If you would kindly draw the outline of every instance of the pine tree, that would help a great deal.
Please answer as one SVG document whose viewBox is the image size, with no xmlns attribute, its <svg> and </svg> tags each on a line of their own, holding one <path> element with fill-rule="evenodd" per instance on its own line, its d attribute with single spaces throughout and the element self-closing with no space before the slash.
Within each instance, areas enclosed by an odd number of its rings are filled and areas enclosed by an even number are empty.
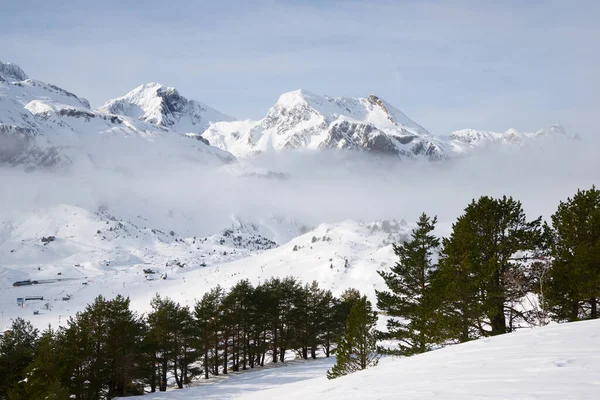
<svg viewBox="0 0 600 400">
<path fill-rule="evenodd" d="M 338 344 L 336 355 L 336 362 L 331 371 L 327 371 L 327 375 L 328 379 L 332 379 L 374 366 L 378 363 L 379 356 L 376 351 L 376 337 L 375 326 L 377 319 L 376 313 L 372 309 L 371 304 L 364 295 L 358 299 L 353 306 L 347 319 L 344 335 Z"/>
<path fill-rule="evenodd" d="M 167 376 L 170 371 L 179 389 L 199 371 L 190 369 L 190 365 L 196 358 L 196 350 L 190 345 L 195 342 L 193 338 L 195 326 L 188 307 L 183 307 L 169 298 L 162 299 L 159 295 L 155 295 L 151 303 L 153 310 L 148 316 L 149 332 L 150 339 L 155 346 L 159 385 L 159 391 L 167 391 Z"/>
<path fill-rule="evenodd" d="M 110 399 L 116 397 L 143 393 L 141 382 L 143 375 L 139 361 L 141 352 L 142 326 L 141 321 L 129 308 L 129 300 L 119 295 L 114 299 L 109 301 L 99 296 L 81 312 L 69 319 L 67 327 L 58 337 L 59 352 L 64 363 L 67 367 L 63 381 L 69 392 L 76 399 Z"/>
<path fill-rule="evenodd" d="M 387 321 L 387 332 L 381 332 L 381 338 L 397 340 L 399 345 L 399 349 L 380 348 L 379 352 L 383 352 L 408 356 L 418 353 L 422 353 L 430 349 L 431 344 L 435 343 L 431 333 L 432 309 L 428 296 L 432 273 L 436 268 L 432 261 L 432 256 L 435 250 L 440 244 L 440 240 L 430 233 L 435 229 L 437 217 L 431 219 L 423 212 L 412 234 L 412 239 L 400 245 L 393 245 L 394 252 L 400 258 L 390 272 L 378 271 L 379 275 L 383 278 L 389 291 L 376 291 L 378 309 L 390 317 Z"/>
<path fill-rule="evenodd" d="M 528 316 L 520 310 L 519 301 L 525 294 L 524 289 L 528 286 L 521 283 L 525 280 L 528 262 L 536 258 L 542 247 L 541 217 L 532 221 L 527 221 L 521 203 L 505 196 L 499 200 L 485 196 L 468 205 L 464 213 L 453 226 L 453 232 L 449 238 L 444 239 L 439 261 L 440 269 L 434 276 L 432 287 L 432 297 L 436 299 L 437 311 L 436 318 L 441 321 L 439 329 L 447 338 L 463 342 L 479 336 L 497 335 L 511 331 L 518 320 L 526 320 Z"/>
<path fill-rule="evenodd" d="M 321 320 L 320 329 L 318 334 L 318 338 L 327 358 L 331 356 L 333 343 L 337 341 L 341 334 L 340 333 L 338 318 L 340 305 L 340 301 L 332 295 L 331 291 L 327 290 L 323 294 L 319 316 Z"/>
<path fill-rule="evenodd" d="M 38 339 L 38 330 L 33 327 L 31 323 L 20 318 L 16 318 L 13 322 L 9 331 L 5 332 L 0 338 L 0 399 L 6 399 L 9 391 L 13 388 L 15 384 L 24 378 L 25 368 L 30 364 L 33 359 Z"/>
<path fill-rule="evenodd" d="M 594 319 L 599 317 L 600 295 L 600 191 L 593 187 L 589 190 L 579 190 L 572 198 L 568 198 L 566 202 L 560 202 L 557 211 L 552 215 L 553 231 L 553 242 L 551 254 L 554 259 L 549 273 L 550 279 L 548 287 L 547 299 L 555 320 L 562 321 L 574 321 L 582 319 Z"/>
<path fill-rule="evenodd" d="M 18 381 L 8 394 L 8 399 L 13 400 L 46 399 L 51 400 L 60 400 L 68 398 L 69 394 L 67 389 L 61 385 L 61 380 L 64 375 L 65 366 L 61 359 L 61 355 L 58 350 L 56 334 L 50 327 L 42 333 L 36 346 L 33 360 L 24 371 L 26 379 Z"/>
</svg>

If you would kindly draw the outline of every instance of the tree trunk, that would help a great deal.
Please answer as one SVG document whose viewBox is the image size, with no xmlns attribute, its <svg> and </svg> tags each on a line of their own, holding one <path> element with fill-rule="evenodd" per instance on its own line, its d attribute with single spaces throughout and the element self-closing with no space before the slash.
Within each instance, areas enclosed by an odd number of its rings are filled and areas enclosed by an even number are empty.
<svg viewBox="0 0 600 400">
<path fill-rule="evenodd" d="M 206 348 L 204 352 L 204 369 L 205 379 L 209 379 L 209 369 L 208 352 L 208 348 Z"/>
<path fill-rule="evenodd" d="M 597 299 L 596 298 L 592 298 L 590 301 L 591 307 L 590 318 L 593 319 L 597 319 L 598 317 L 597 303 Z"/>
<path fill-rule="evenodd" d="M 223 374 L 228 374 L 228 337 L 225 337 L 224 339 L 224 343 L 223 362 Z"/>
<path fill-rule="evenodd" d="M 159 390 L 162 392 L 166 391 L 167 387 L 167 360 L 163 359 L 162 363 L 161 372 L 161 377 L 160 386 Z"/>
<path fill-rule="evenodd" d="M 155 393 L 156 391 L 157 370 L 156 353 L 153 353 L 152 358 L 152 369 L 150 385 L 151 389 L 151 393 Z"/>
<path fill-rule="evenodd" d="M 571 314 L 569 319 L 571 323 L 572 322 L 577 321 L 579 318 L 579 306 L 577 301 L 573 301 L 571 308 Z"/>
<path fill-rule="evenodd" d="M 279 351 L 279 356 L 280 360 L 282 363 L 285 362 L 285 357 L 286 349 L 282 347 Z"/>
</svg>

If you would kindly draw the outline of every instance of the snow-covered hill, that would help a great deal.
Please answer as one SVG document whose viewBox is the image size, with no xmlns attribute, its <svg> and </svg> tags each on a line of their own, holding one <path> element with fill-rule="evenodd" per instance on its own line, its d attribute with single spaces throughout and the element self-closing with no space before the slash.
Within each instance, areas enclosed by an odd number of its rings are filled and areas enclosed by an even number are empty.
<svg viewBox="0 0 600 400">
<path fill-rule="evenodd" d="M 337 294 L 350 287 L 356 287 L 371 296 L 383 283 L 376 270 L 389 268 L 395 260 L 391 244 L 403 241 L 411 228 L 405 221 L 381 221 L 368 224 L 351 221 L 335 224 L 325 224 L 298 236 L 286 243 L 279 245 L 260 233 L 277 231 L 277 221 L 262 225 L 236 222 L 230 227 L 212 235 L 183 237 L 177 232 L 157 229 L 140 217 L 128 220 L 116 218 L 104 211 L 91 212 L 77 207 L 62 205 L 0 221 L 0 289 L 0 328 L 9 324 L 9 319 L 19 316 L 29 319 L 37 326 L 42 327 L 50 323 L 56 326 L 63 317 L 78 311 L 100 294 L 110 297 L 119 293 L 131 297 L 133 307 L 141 312 L 147 312 L 151 298 L 157 291 L 187 305 L 216 285 L 231 286 L 243 279 L 248 279 L 255 285 L 271 277 L 294 276 L 305 282 L 315 281 Z M 26 302 L 24 309 L 16 306 L 16 298 L 41 295 L 43 300 Z M 26 286 L 12 286 L 16 281 L 34 281 L 40 283 Z M 290 225 L 279 220 L 279 226 L 288 231 Z M 158 279 L 166 274 L 167 280 Z M 276 236 L 285 236 L 281 231 Z"/>
<path fill-rule="evenodd" d="M 367 150 L 374 153 L 394 155 L 403 158 L 421 158 L 436 160 L 444 158 L 445 154 L 441 144 L 423 128 L 388 103 L 374 95 L 364 98 L 351 98 L 320 96 L 304 90 L 298 90 L 283 94 L 263 119 L 256 121 L 244 121 L 213 123 L 203 135 L 211 144 L 241 157 L 282 149 L 329 149 Z"/>
<path fill-rule="evenodd" d="M 160 128 L 179 133 L 193 133 L 200 134 L 206 130 L 211 122 L 230 121 L 235 119 L 195 100 L 189 100 L 184 97 L 173 87 L 166 87 L 160 84 L 152 82 L 137 87 L 125 95 L 116 99 L 111 100 L 98 108 L 100 112 L 130 117 L 153 124 Z"/>
</svg>

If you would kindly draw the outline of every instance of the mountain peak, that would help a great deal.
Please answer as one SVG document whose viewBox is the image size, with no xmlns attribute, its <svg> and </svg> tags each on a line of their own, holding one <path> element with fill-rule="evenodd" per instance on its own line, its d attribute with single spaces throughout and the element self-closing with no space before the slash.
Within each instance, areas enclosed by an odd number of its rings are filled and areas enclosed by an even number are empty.
<svg viewBox="0 0 600 400">
<path fill-rule="evenodd" d="M 303 89 L 298 89 L 296 90 L 287 92 L 282 94 L 277 101 L 277 105 L 288 107 L 293 106 L 297 104 L 307 104 L 312 100 L 316 98 L 323 97 Z"/>
<path fill-rule="evenodd" d="M 175 87 L 168 87 L 156 82 L 150 82 L 137 87 L 123 96 L 109 101 L 102 106 L 98 110 L 105 113 L 121 115 L 139 119 L 165 129 L 170 129 L 178 133 L 201 133 L 208 128 L 210 122 L 229 121 L 234 119 L 202 103 L 183 97 Z"/>
<path fill-rule="evenodd" d="M 0 78 L 9 81 L 21 81 L 29 79 L 26 73 L 17 65 L 13 63 L 9 62 L 4 63 L 0 60 Z"/>
</svg>

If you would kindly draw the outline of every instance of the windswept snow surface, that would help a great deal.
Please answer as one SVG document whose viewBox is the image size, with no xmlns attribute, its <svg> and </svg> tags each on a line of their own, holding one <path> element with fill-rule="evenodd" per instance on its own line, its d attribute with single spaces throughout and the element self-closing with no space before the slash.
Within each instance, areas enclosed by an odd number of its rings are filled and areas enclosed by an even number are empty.
<svg viewBox="0 0 600 400">
<path fill-rule="evenodd" d="M 186 399 L 302 400 L 309 399 L 343 400 L 356 399 L 372 400 L 399 399 L 424 400 L 498 400 L 517 399 L 556 400 L 598 400 L 600 391 L 600 321 L 586 321 L 526 330 L 449 347 L 408 358 L 383 358 L 377 367 L 333 380 L 326 380 L 325 371 L 334 360 L 321 360 L 250 372 L 228 378 L 218 383 L 146 396 L 145 398 L 157 400 Z"/>
</svg>

